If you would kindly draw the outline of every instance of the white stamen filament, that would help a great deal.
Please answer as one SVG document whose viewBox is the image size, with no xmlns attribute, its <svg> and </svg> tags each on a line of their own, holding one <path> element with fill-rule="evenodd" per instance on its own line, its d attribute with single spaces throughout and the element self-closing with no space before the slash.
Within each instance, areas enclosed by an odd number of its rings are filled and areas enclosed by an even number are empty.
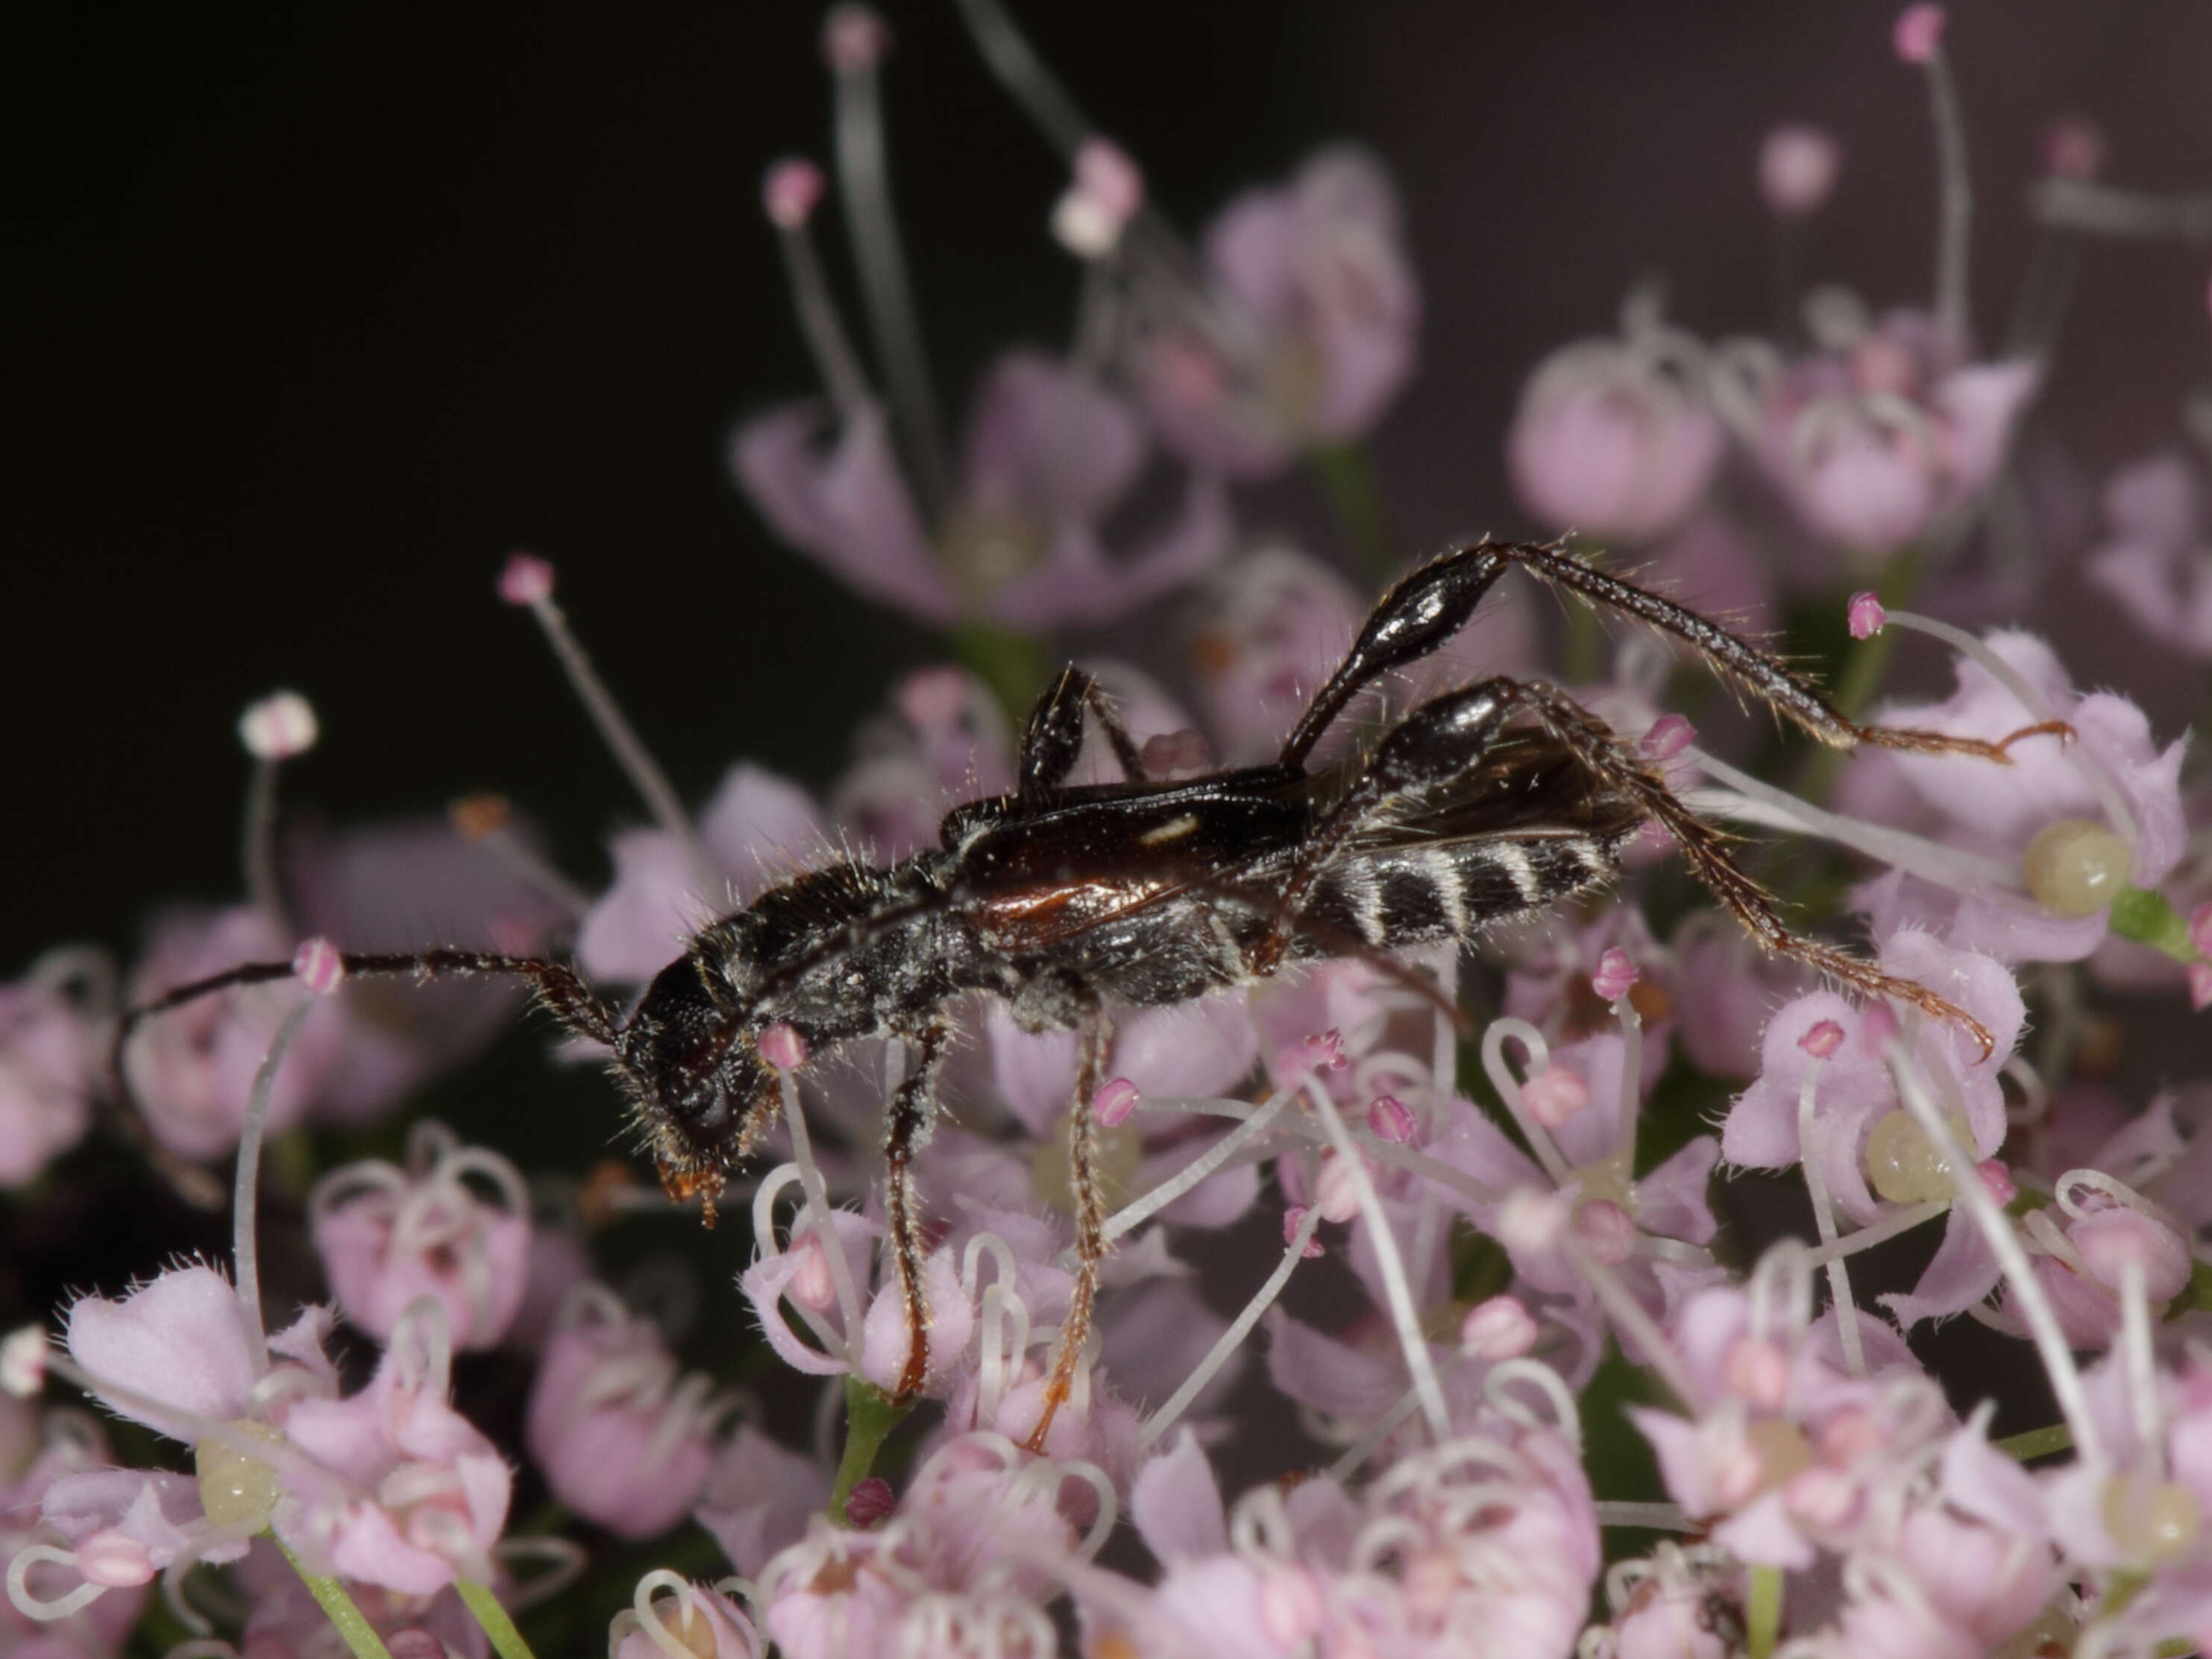
<svg viewBox="0 0 2212 1659">
<path fill-rule="evenodd" d="M 994 75 L 1063 157 L 1071 160 L 1081 143 L 1097 131 L 1013 23 L 999 0 L 958 0 L 958 8 L 977 47 Z"/>
<path fill-rule="evenodd" d="M 1835 813 L 1802 800 L 1692 746 L 1680 752 L 1701 770 L 1729 786 L 1728 790 L 1696 790 L 1685 798 L 1691 808 L 1747 822 L 1812 834 L 1854 848 L 1913 875 L 1962 893 L 1984 886 L 2017 892 L 2023 890 L 2019 871 L 2010 865 L 1943 845 L 1911 833 Z"/>
<path fill-rule="evenodd" d="M 1370 1230 L 1371 1245 L 1400 1345 L 1434 1442 L 1441 1443 L 1450 1437 L 1450 1421 L 1393 1229 L 1364 1158 L 1347 1131 L 1326 1088 L 1310 1081 L 1306 1091 L 1334 1152 L 1355 1182 L 1360 1209 Z"/>
<path fill-rule="evenodd" d="M 864 305 L 924 520 L 933 525 L 941 520 L 949 495 L 945 443 L 890 199 L 881 111 L 879 67 L 871 54 L 869 60 L 838 69 L 835 76 L 835 148 L 845 216 L 861 280 Z"/>
<path fill-rule="evenodd" d="M 2160 1396 L 2159 1376 L 2153 1345 L 2144 1264 L 2138 1255 L 2131 1253 L 2123 1261 L 2118 1297 L 2122 1319 L 2121 1344 L 2135 1431 L 2149 1484 L 2162 1483 L 2166 1478 L 2166 1434 Z"/>
<path fill-rule="evenodd" d="M 1947 1212 L 1952 1208 L 1950 1200 L 1936 1199 L 1919 1202 L 1889 1213 L 1878 1221 L 1808 1252 L 1808 1261 L 1816 1267 L 1870 1249 Z"/>
<path fill-rule="evenodd" d="M 1539 1162 L 1555 1186 L 1564 1188 L 1572 1183 L 1574 1175 L 1547 1129 L 1523 1108 L 1521 1080 L 1514 1076 L 1504 1056 L 1504 1044 L 1509 1038 L 1519 1042 L 1525 1051 L 1528 1077 L 1539 1076 L 1549 1065 L 1549 1045 L 1540 1030 L 1524 1020 L 1508 1017 L 1492 1019 L 1484 1032 L 1480 1054 L 1485 1072 L 1526 1139 Z"/>
<path fill-rule="evenodd" d="M 258 1182 L 261 1150 L 277 1073 L 289 1049 L 319 1000 L 308 993 L 289 1011 L 279 1026 L 251 1086 L 236 1162 L 234 1190 L 234 1289 L 255 1375 L 262 1375 L 269 1370 L 269 1352 L 260 1297 L 258 1261 Z"/>
<path fill-rule="evenodd" d="M 252 906 L 282 932 L 289 932 L 278 872 L 275 840 L 277 775 L 283 762 L 279 757 L 256 756 L 252 762 L 243 811 L 241 860 L 247 896 Z"/>
<path fill-rule="evenodd" d="M 1628 1358 L 1655 1370 L 1686 1409 L 1695 1410 L 1703 1403 L 1700 1392 L 1661 1328 L 1610 1269 L 1597 1262 L 1569 1236 L 1562 1240 L 1559 1249 L 1570 1266 L 1586 1281 L 1623 1338 L 1632 1338 L 1639 1352 L 1631 1352 Z"/>
<path fill-rule="evenodd" d="M 2081 1379 L 2055 1313 L 2014 1228 L 1983 1182 L 1970 1150 L 1962 1146 L 1903 1047 L 1893 1041 L 1887 1056 L 1903 1103 L 1944 1160 L 1957 1192 L 1957 1200 L 1985 1237 L 2010 1284 L 2081 1459 L 2094 1462 L 2103 1456 L 2101 1438 L 2088 1408 Z"/>
<path fill-rule="evenodd" d="M 1028 1309 L 1009 1281 L 992 1284 L 983 1293 L 981 1304 L 977 1420 L 985 1423 L 995 1420 L 1000 1399 L 1009 1382 L 1018 1380 L 1024 1356 L 1030 1341 L 1030 1322 Z M 1012 1334 L 1002 1340 L 1002 1334 L 1011 1326 Z"/>
<path fill-rule="evenodd" d="M 530 599 L 529 607 L 570 684 L 606 746 L 658 823 L 685 848 L 702 879 L 711 877 L 718 887 L 720 879 L 672 783 L 655 761 L 599 676 L 554 599 L 548 592 Z"/>
<path fill-rule="evenodd" d="M 2047 723 L 2058 718 L 2050 702 L 2029 681 L 1981 639 L 1952 624 L 1913 612 L 1893 610 L 1887 612 L 1886 625 L 1896 625 L 1936 638 L 1980 666 L 2018 702 L 2034 723 Z M 2105 768 L 2078 743 L 2067 744 L 2064 757 L 2094 795 L 2114 831 L 2132 848 L 2139 838 L 2139 830 L 2130 808 Z"/>
<path fill-rule="evenodd" d="M 1419 1391 L 1410 1384 L 1392 1405 L 1348 1446 L 1328 1468 L 1328 1478 L 1341 1482 L 1349 1481 L 1397 1429 L 1421 1407 Z M 1437 1372 L 1440 1379 L 1454 1376 L 1469 1357 L 1464 1349 L 1455 1349 L 1446 1355 Z"/>
<path fill-rule="evenodd" d="M 1834 1214 L 1821 1165 L 1825 1143 L 1824 1127 L 1815 1115 L 1817 1082 L 1823 1063 L 1820 1056 L 1810 1057 L 1800 1090 L 1797 1121 L 1801 1160 L 1821 1247 L 1833 1246 L 1838 1237 Z M 1837 1255 L 1827 1258 L 1824 1263 L 1837 1318 L 1846 1370 L 1853 1377 L 1863 1378 L 1868 1375 L 1854 1298 L 1844 1257 Z"/>
<path fill-rule="evenodd" d="M 6 1577 L 6 1592 L 11 1604 L 27 1619 L 41 1623 L 55 1622 L 70 1617 L 102 1596 L 110 1587 L 86 1580 L 62 1596 L 49 1600 L 34 1596 L 27 1586 L 28 1573 L 34 1565 L 51 1565 L 75 1569 L 77 1565 L 74 1552 L 44 1544 L 32 1544 L 18 1551 L 9 1564 Z"/>
<path fill-rule="evenodd" d="M 1540 1359 L 1520 1355 L 1497 1362 L 1483 1380 L 1485 1399 L 1499 1413 L 1527 1428 L 1553 1431 L 1569 1440 L 1579 1454 L 1583 1443 L 1583 1429 L 1577 1400 L 1556 1370 Z M 1537 1389 L 1552 1408 L 1548 1419 L 1530 1410 L 1513 1392 L 1514 1384 L 1525 1384 Z"/>
<path fill-rule="evenodd" d="M 1280 1261 L 1260 1289 L 1175 1393 L 1139 1430 L 1136 1446 L 1140 1453 L 1153 1444 L 1182 1414 L 1202 1389 L 1247 1338 L 1267 1308 L 1274 1303 L 1299 1263 L 1322 1219 L 1317 1206 L 1309 1206 L 1285 1247 Z"/>
<path fill-rule="evenodd" d="M 1616 1144 L 1607 1162 L 1617 1173 L 1623 1190 L 1630 1195 L 1632 1216 L 1635 1212 L 1635 1178 L 1638 1136 L 1641 1104 L 1641 1055 L 1643 1032 L 1642 1019 L 1626 994 L 1614 1002 L 1612 1008 L 1619 1024 L 1623 1047 Z"/>
<path fill-rule="evenodd" d="M 1376 1162 L 1402 1169 L 1459 1194 L 1475 1204 L 1498 1203 L 1504 1194 L 1479 1182 L 1462 1170 L 1430 1155 L 1404 1146 L 1380 1139 L 1363 1126 L 1352 1129 L 1365 1153 Z M 1170 1110 L 1248 1121 L 1267 1106 L 1255 1109 L 1246 1103 L 1227 1099 L 1158 1097 L 1144 1099 L 1139 1109 Z M 1327 1139 L 1317 1125 L 1293 1117 L 1275 1125 L 1275 1133 L 1323 1145 Z M 1277 1149 L 1263 1148 L 1238 1162 L 1263 1161 L 1277 1155 Z M 1139 1214 L 1128 1224 L 1133 1226 L 1146 1218 Z M 1109 1237 L 1126 1229 L 1109 1229 Z"/>
<path fill-rule="evenodd" d="M 842 323 L 807 222 L 778 227 L 778 240 L 800 331 L 831 403 L 840 417 L 848 420 L 873 402 L 871 389 Z"/>
<path fill-rule="evenodd" d="M 472 838 L 508 867 L 532 889 L 556 905 L 569 917 L 580 920 L 597 902 L 592 896 L 505 823 L 477 833 Z"/>
<path fill-rule="evenodd" d="M 811 1141 L 794 1077 L 788 1071 L 778 1071 L 782 1109 L 793 1145 L 793 1158 L 807 1201 L 810 1222 L 825 1254 L 843 1321 L 843 1355 L 856 1373 L 860 1368 L 862 1338 L 862 1310 L 852 1269 L 835 1226 L 823 1178 L 811 1154 Z"/>
<path fill-rule="evenodd" d="M 2053 177 L 2037 181 L 2028 191 L 2031 215 L 2045 225 L 2098 235 L 2128 238 L 2177 238 L 2193 240 L 2212 240 L 2212 192 L 2163 195 L 2119 189 L 2085 179 Z"/>
<path fill-rule="evenodd" d="M 1936 290 L 1936 316 L 1949 344 L 1964 353 L 1971 337 L 1968 260 L 1972 208 L 1972 191 L 1966 151 L 1965 128 L 1955 83 L 1942 45 L 1938 43 L 1923 66 L 1928 80 L 1937 148 L 1941 195 Z"/>
<path fill-rule="evenodd" d="M 1182 1196 L 1219 1169 L 1228 1159 L 1267 1129 L 1290 1097 L 1290 1091 L 1279 1088 L 1258 1107 L 1251 1109 L 1241 1124 L 1176 1173 L 1122 1208 L 1105 1222 L 1101 1237 L 1109 1243 Z M 1146 1107 L 1159 1104 L 1148 1099 L 1141 1103 Z"/>
</svg>

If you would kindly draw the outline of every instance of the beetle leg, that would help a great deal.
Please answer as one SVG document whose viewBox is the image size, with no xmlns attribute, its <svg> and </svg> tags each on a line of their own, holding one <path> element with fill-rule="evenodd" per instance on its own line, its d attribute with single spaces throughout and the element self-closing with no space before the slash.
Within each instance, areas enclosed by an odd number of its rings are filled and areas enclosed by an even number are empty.
<svg viewBox="0 0 2212 1659">
<path fill-rule="evenodd" d="M 916 1038 L 909 1067 L 890 1102 L 884 1147 L 886 1162 L 885 1207 L 890 1247 L 909 1337 L 907 1356 L 893 1397 L 902 1405 L 918 1396 L 927 1373 L 929 1314 L 922 1276 L 925 1247 L 910 1164 L 933 1127 L 937 1084 L 949 1042 L 949 1027 L 940 1021 L 924 1027 Z"/>
<path fill-rule="evenodd" d="M 1093 1100 L 1103 1083 L 1111 1031 L 1103 1012 L 1094 1008 L 1084 1022 L 1079 1036 L 1078 1077 L 1069 1120 L 1070 1177 L 1074 1205 L 1078 1267 L 1038 1421 L 1024 1443 L 1028 1450 L 1040 1453 L 1057 1412 L 1070 1394 L 1091 1329 L 1100 1265 L 1105 1253 L 1105 1206 L 1097 1172 Z"/>
<path fill-rule="evenodd" d="M 1050 794 L 1065 782 L 1079 757 L 1084 739 L 1084 720 L 1086 711 L 1097 719 L 1128 781 L 1141 782 L 1147 778 L 1138 750 L 1115 704 L 1089 673 L 1071 665 L 1065 668 L 1033 708 L 1020 738 L 1017 772 L 1019 794 L 1026 803 Z"/>
</svg>

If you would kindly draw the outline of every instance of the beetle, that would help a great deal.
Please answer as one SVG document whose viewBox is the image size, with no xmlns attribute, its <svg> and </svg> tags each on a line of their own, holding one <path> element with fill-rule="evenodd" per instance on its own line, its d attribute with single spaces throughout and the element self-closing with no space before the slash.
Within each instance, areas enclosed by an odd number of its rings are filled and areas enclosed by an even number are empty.
<svg viewBox="0 0 2212 1659">
<path fill-rule="evenodd" d="M 886 1107 L 884 1209 L 910 1339 L 896 1397 L 919 1394 L 928 1363 L 922 1231 L 912 1166 L 933 1126 L 954 998 L 977 992 L 1004 998 L 1022 1029 L 1080 1033 L 1070 1147 L 1079 1268 L 1033 1446 L 1071 1388 L 1094 1303 L 1104 1221 L 1091 1120 L 1115 1007 L 1164 1006 L 1267 977 L 1291 964 L 1458 942 L 1606 884 L 1618 875 L 1622 848 L 1650 823 L 1668 831 L 1698 878 L 1766 951 L 1796 958 L 1869 996 L 1900 998 L 1991 1044 L 1976 1020 L 1928 988 L 1795 930 L 1709 825 L 1603 722 L 1547 683 L 1490 676 L 1407 709 L 1364 752 L 1315 765 L 1316 749 L 1363 691 L 1440 648 L 1512 567 L 1682 640 L 1723 675 L 1824 742 L 2006 760 L 2010 744 L 1853 721 L 1778 659 L 1674 600 L 1589 564 L 1565 546 L 1481 539 L 1437 556 L 1387 592 L 1270 763 L 1165 781 L 1151 778 L 1112 702 L 1085 672 L 1068 667 L 1041 696 L 1020 734 L 1014 789 L 948 812 L 937 845 L 880 869 L 849 858 L 793 878 L 700 930 L 626 1014 L 616 1012 L 563 961 L 453 950 L 343 957 L 350 975 L 500 974 L 521 976 L 565 1028 L 603 1045 L 671 1197 L 712 1200 L 775 1123 L 788 1067 L 809 1051 L 866 1036 L 902 1039 L 910 1060 Z M 179 988 L 124 1016 L 117 1052 L 141 1018 L 225 988 L 283 977 L 290 964 L 257 963 Z M 1121 765 L 1119 782 L 1067 783 L 1094 720 Z"/>
</svg>

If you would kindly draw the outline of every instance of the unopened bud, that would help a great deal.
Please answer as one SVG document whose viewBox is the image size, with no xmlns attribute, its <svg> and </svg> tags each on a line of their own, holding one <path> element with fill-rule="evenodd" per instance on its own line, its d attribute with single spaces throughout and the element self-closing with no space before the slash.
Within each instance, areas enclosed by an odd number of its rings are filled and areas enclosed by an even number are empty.
<svg viewBox="0 0 2212 1659">
<path fill-rule="evenodd" d="M 1461 1348 L 1471 1358 L 1490 1363 L 1524 1355 L 1532 1350 L 1539 1336 L 1539 1328 L 1522 1301 L 1510 1295 L 1498 1295 L 1475 1305 L 1462 1318 L 1460 1331 Z"/>
<path fill-rule="evenodd" d="M 1816 1022 L 1801 1037 L 1797 1044 L 1804 1053 L 1816 1059 L 1825 1059 L 1833 1054 L 1843 1042 L 1845 1034 L 1841 1024 L 1831 1018 Z"/>
<path fill-rule="evenodd" d="M 149 1583 L 155 1573 L 146 1545 L 111 1527 L 94 1531 L 78 1541 L 74 1552 L 77 1570 L 88 1583 L 111 1589 L 133 1588 Z"/>
<path fill-rule="evenodd" d="M 796 1264 L 787 1292 L 799 1305 L 816 1313 L 826 1312 L 836 1302 L 836 1286 L 825 1248 L 819 1236 L 810 1231 L 793 1242 L 789 1249 Z"/>
<path fill-rule="evenodd" d="M 1116 1077 L 1101 1086 L 1092 1098 L 1092 1115 L 1098 1126 L 1106 1128 L 1117 1127 L 1128 1119 L 1140 1101 L 1140 1091 L 1129 1079 Z"/>
<path fill-rule="evenodd" d="M 878 1476 L 869 1476 L 856 1483 L 846 1499 L 846 1518 L 853 1527 L 865 1530 L 884 1520 L 896 1507 L 896 1496 L 888 1481 Z"/>
<path fill-rule="evenodd" d="M 1413 1141 L 1419 1131 L 1419 1121 L 1412 1109 L 1395 1097 L 1383 1094 L 1370 1103 L 1367 1115 L 1370 1128 L 1380 1140 L 1395 1145 L 1407 1145 Z"/>
<path fill-rule="evenodd" d="M 1639 976 L 1639 969 L 1626 951 L 1618 947 L 1610 947 L 1601 953 L 1591 981 L 1594 991 L 1602 1002 L 1613 1003 L 1626 996 L 1634 987 Z"/>
<path fill-rule="evenodd" d="M 1522 1085 L 1521 1095 L 1522 1106 L 1534 1120 L 1547 1128 L 1557 1130 L 1589 1104 L 1589 1094 L 1586 1082 L 1577 1071 L 1555 1061 Z"/>
<path fill-rule="evenodd" d="M 1669 713 L 1662 715 L 1646 731 L 1640 743 L 1644 759 L 1661 763 L 1673 760 L 1694 741 L 1698 733 L 1692 722 L 1679 714 Z"/>
<path fill-rule="evenodd" d="M 1316 1184 L 1316 1203 L 1324 1221 L 1340 1223 L 1351 1221 L 1360 1211 L 1364 1176 L 1355 1157 L 1350 1158 L 1333 1151 L 1322 1156 Z"/>
</svg>

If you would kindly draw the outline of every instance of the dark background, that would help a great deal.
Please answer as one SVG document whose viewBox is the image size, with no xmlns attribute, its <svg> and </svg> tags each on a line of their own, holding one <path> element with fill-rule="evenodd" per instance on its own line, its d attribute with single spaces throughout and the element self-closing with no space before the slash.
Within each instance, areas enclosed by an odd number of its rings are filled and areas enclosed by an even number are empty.
<svg viewBox="0 0 2212 1659">
<path fill-rule="evenodd" d="M 490 578 L 512 547 L 553 557 L 570 614 L 683 788 L 696 796 L 740 753 L 823 784 L 891 675 L 939 648 L 902 618 L 863 606 L 769 539 L 727 483 L 720 450 L 733 416 L 811 387 L 756 196 L 762 164 L 788 151 L 826 152 L 829 104 L 811 4 L 396 8 L 324 2 L 117 11 L 46 7 L 9 24 L 9 106 L 29 118 L 5 161 L 12 425 L 0 694 L 8 733 L 0 975 L 71 935 L 125 944 L 155 896 L 234 892 L 240 707 L 278 684 L 312 696 L 325 733 L 287 791 L 343 818 L 435 807 L 465 788 L 495 786 L 550 819 L 568 866 L 596 884 L 603 832 L 640 811 L 572 707 L 526 620 L 494 600 Z M 1024 21 L 1081 100 L 1145 163 L 1155 196 L 1186 227 L 1331 136 L 1366 139 L 1398 170 L 1428 306 L 1423 372 L 1374 447 L 1392 514 L 1408 554 L 1455 532 L 1514 526 L 1498 458 L 1519 378 L 1553 344 L 1604 326 L 1636 276 L 1665 270 L 1684 319 L 1711 334 L 1765 322 L 1767 265 L 1751 173 L 1759 135 L 1784 117 L 1830 125 L 1849 145 L 1841 193 L 1816 234 L 1814 268 L 1888 304 L 1926 295 L 1935 193 L 1923 89 L 1888 53 L 1888 4 L 1287 4 L 1279 0 L 1025 6 Z M 2045 119 L 2081 109 L 2107 127 L 2122 182 L 2169 189 L 2212 181 L 2212 8 L 2197 0 L 1966 0 L 1951 27 L 1981 185 L 1977 302 L 1992 327 L 2029 247 L 2019 195 Z M 1001 343 L 1065 339 L 1076 273 L 1042 231 L 1060 177 L 1048 153 L 981 71 L 945 0 L 890 4 L 898 43 L 887 82 L 896 184 L 947 401 Z M 2120 320 L 2063 359 L 2047 406 L 2093 467 L 2127 457 L 2171 430 L 2175 398 L 2204 370 L 2204 252 L 2119 247 L 2092 262 L 2081 304 Z M 1298 478 L 1246 498 L 1248 523 L 1299 526 L 1330 551 L 1311 485 Z"/>
</svg>

